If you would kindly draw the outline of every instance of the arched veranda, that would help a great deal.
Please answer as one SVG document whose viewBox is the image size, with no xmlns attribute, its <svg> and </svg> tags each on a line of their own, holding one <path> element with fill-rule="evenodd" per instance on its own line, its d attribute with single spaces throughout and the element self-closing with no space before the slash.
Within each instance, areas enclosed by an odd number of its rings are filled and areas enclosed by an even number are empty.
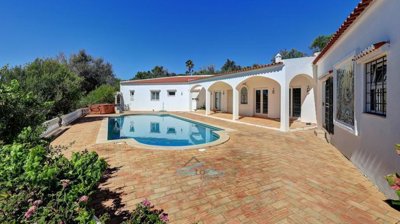
<svg viewBox="0 0 400 224">
<path fill-rule="evenodd" d="M 215 113 L 219 112 L 226 113 L 232 113 L 233 111 L 233 105 L 232 101 L 233 97 L 233 88 L 227 83 L 223 81 L 215 81 L 210 87 L 209 85 L 208 91 L 210 95 L 210 103 L 209 110 Z"/>
</svg>

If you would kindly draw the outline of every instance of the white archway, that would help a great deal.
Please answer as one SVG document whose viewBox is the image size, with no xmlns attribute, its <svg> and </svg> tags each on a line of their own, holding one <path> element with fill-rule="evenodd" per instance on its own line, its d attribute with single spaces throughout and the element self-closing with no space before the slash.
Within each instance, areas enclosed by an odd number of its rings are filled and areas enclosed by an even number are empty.
<svg viewBox="0 0 400 224">
<path fill-rule="evenodd" d="M 195 111 L 201 109 L 205 109 L 206 93 L 206 89 L 204 86 L 200 85 L 194 85 L 190 90 L 190 109 L 191 111 Z"/>
<path fill-rule="evenodd" d="M 316 123 L 316 114 L 314 94 L 314 85 L 312 77 L 306 74 L 299 74 L 292 77 L 289 83 L 289 115 L 291 118 L 298 119 L 302 122 Z"/>
<path fill-rule="evenodd" d="M 280 99 L 281 85 L 274 79 L 262 76 L 252 76 L 247 78 L 241 82 L 234 88 L 238 89 L 240 101 L 239 110 L 239 115 L 244 116 L 257 116 L 269 118 L 280 118 Z M 247 88 L 247 102 L 242 102 L 242 98 L 241 93 L 242 88 Z"/>
<path fill-rule="evenodd" d="M 216 81 L 210 85 L 207 90 L 206 97 L 206 111 L 222 112 L 231 113 L 233 112 L 233 103 L 232 105 L 233 90 L 232 86 L 226 82 L 222 81 Z M 209 94 L 209 103 L 207 106 L 207 94 Z"/>
</svg>

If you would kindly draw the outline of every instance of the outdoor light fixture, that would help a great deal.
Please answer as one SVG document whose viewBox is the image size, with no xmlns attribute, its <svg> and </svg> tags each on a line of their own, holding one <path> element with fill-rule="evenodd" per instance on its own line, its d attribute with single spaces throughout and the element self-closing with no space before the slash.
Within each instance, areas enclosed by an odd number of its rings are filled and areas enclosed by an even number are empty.
<svg viewBox="0 0 400 224">
<path fill-rule="evenodd" d="M 309 93 L 311 89 L 310 88 L 309 84 L 307 87 L 307 93 Z"/>
<path fill-rule="evenodd" d="M 272 92 L 272 94 L 275 94 L 275 91 L 273 87 Z"/>
</svg>

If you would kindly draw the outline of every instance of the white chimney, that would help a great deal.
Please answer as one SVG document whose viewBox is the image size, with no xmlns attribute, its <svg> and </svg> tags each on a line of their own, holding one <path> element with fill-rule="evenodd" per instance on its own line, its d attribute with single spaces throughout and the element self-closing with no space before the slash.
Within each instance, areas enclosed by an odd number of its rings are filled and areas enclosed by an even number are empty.
<svg viewBox="0 0 400 224">
<path fill-rule="evenodd" d="M 278 53 L 275 57 L 275 63 L 279 63 L 283 61 L 282 58 L 281 54 Z"/>
</svg>

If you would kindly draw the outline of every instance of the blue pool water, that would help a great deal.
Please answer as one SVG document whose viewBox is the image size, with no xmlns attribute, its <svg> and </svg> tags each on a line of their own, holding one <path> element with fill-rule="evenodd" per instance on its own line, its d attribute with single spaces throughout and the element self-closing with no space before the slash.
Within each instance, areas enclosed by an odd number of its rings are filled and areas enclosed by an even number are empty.
<svg viewBox="0 0 400 224">
<path fill-rule="evenodd" d="M 108 140 L 125 139 L 132 138 L 137 141 L 144 144 L 158 146 L 188 146 L 202 144 L 212 142 L 218 139 L 220 137 L 215 132 L 223 129 L 217 128 L 200 123 L 191 121 L 167 114 L 161 115 L 133 115 L 108 118 Z"/>
</svg>

